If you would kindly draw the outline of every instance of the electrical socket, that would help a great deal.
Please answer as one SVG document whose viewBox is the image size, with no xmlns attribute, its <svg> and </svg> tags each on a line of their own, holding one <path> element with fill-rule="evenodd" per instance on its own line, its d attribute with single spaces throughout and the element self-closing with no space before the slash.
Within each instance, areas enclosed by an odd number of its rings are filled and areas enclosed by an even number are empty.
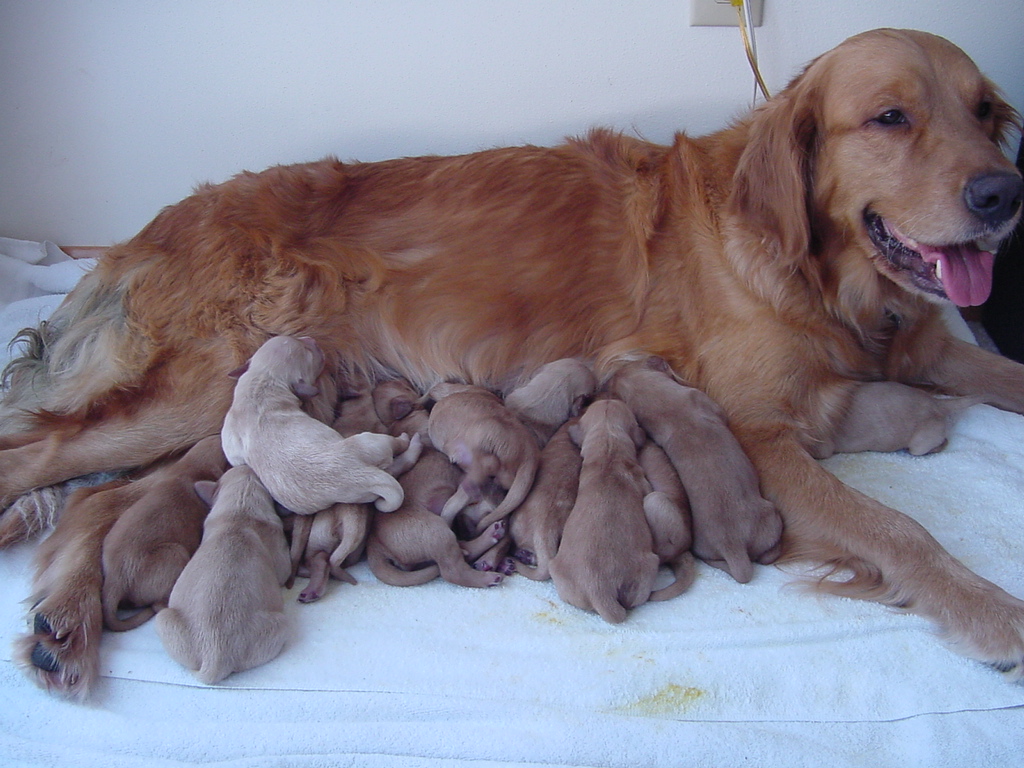
<svg viewBox="0 0 1024 768">
<path fill-rule="evenodd" d="M 690 26 L 739 26 L 736 8 L 731 4 L 730 0 L 690 0 Z M 750 7 L 750 14 L 754 27 L 761 26 L 762 20 L 763 0 L 744 0 Z"/>
</svg>

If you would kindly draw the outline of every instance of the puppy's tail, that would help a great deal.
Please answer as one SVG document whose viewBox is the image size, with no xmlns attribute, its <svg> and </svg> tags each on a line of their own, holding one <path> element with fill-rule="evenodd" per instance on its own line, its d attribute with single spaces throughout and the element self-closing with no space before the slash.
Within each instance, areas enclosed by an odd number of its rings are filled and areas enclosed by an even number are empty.
<svg viewBox="0 0 1024 768">
<path fill-rule="evenodd" d="M 117 604 L 113 603 L 113 599 L 119 599 L 115 597 L 109 597 L 105 588 L 102 601 L 104 626 L 110 630 L 119 632 L 131 630 L 140 626 L 154 616 L 157 612 L 153 606 L 144 606 L 129 616 L 123 619 L 118 615 Z"/>
<path fill-rule="evenodd" d="M 392 586 L 414 586 L 426 583 L 435 579 L 440 575 L 440 567 L 435 563 L 413 571 L 406 571 L 396 567 L 385 550 L 371 539 L 367 544 L 367 561 L 372 573 L 381 581 Z"/>
<path fill-rule="evenodd" d="M 653 601 L 663 601 L 678 596 L 687 590 L 695 580 L 696 572 L 695 557 L 688 551 L 683 553 L 669 564 L 675 578 L 673 583 L 652 592 L 649 599 Z"/>
<path fill-rule="evenodd" d="M 290 546 L 291 572 L 284 585 L 287 590 L 293 587 L 298 568 L 306 552 L 314 515 L 295 515 Z"/>
<path fill-rule="evenodd" d="M 476 528 L 476 533 L 480 534 L 491 524 L 506 517 L 519 507 L 526 498 L 533 486 L 539 461 L 537 455 L 535 454 L 521 463 L 511 485 L 502 501 L 479 521 Z"/>
</svg>

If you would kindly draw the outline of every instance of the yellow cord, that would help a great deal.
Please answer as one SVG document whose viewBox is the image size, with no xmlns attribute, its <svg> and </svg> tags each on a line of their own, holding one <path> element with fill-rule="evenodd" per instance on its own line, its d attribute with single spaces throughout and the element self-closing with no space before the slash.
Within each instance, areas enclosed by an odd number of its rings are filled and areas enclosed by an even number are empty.
<svg viewBox="0 0 1024 768">
<path fill-rule="evenodd" d="M 750 36 L 748 32 L 744 0 L 731 0 L 731 4 L 736 8 L 739 21 L 739 27 L 748 61 L 756 80 L 757 85 L 766 100 L 771 97 L 759 69 L 756 56 Z"/>
</svg>

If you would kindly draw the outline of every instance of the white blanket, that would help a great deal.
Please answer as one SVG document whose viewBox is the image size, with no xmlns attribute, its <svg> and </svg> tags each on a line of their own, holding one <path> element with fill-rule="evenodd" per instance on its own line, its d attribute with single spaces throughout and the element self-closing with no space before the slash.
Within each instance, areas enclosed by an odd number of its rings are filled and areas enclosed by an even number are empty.
<svg viewBox="0 0 1024 768">
<path fill-rule="evenodd" d="M 302 579 L 286 599 L 294 634 L 280 658 L 212 687 L 203 686 L 165 654 L 151 622 L 129 633 L 104 633 L 101 662 L 103 676 L 94 699 L 84 705 L 70 704 L 36 689 L 10 660 L 12 640 L 24 630 L 33 543 L 0 554 L 0 765 L 109 767 L 211 763 L 230 766 L 659 766 L 996 766 L 1017 764 L 1024 741 L 1024 688 L 946 649 L 924 620 L 874 604 L 809 594 L 792 586 L 795 573 L 761 566 L 751 584 L 739 585 L 722 572 L 702 565 L 693 589 L 672 601 L 641 606 L 619 627 L 560 602 L 552 585 L 514 577 L 492 590 L 472 590 L 437 581 L 415 588 L 395 588 L 378 583 L 363 563 L 352 570 L 358 585 L 332 582 L 324 599 L 305 606 L 295 601 Z M 960 420 L 944 453 L 918 459 L 904 453 L 843 455 L 824 464 L 851 485 L 915 517 L 969 567 L 1018 595 L 1024 595 L 1024 418 L 976 405 Z M 51 246 L 0 240 L 0 284 L 9 305 L 0 313 L 0 336 L 6 338 L 47 315 L 82 272 Z M 969 333 L 957 316 L 958 333 Z"/>
</svg>

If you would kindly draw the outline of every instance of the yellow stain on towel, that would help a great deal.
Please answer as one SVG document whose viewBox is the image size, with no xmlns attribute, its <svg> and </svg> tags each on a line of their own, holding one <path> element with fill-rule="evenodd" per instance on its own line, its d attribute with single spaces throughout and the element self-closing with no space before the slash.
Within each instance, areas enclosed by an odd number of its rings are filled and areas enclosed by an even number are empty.
<svg viewBox="0 0 1024 768">
<path fill-rule="evenodd" d="M 555 602 L 544 599 L 551 609 L 550 611 L 544 610 L 535 612 L 532 617 L 539 622 L 555 625 L 564 625 L 565 621 L 563 617 L 553 613 L 561 609 Z"/>
<path fill-rule="evenodd" d="M 674 714 L 680 714 L 690 711 L 707 693 L 698 688 L 669 683 L 654 693 L 617 708 L 619 711 L 629 714 L 647 716 L 660 716 Z"/>
</svg>

